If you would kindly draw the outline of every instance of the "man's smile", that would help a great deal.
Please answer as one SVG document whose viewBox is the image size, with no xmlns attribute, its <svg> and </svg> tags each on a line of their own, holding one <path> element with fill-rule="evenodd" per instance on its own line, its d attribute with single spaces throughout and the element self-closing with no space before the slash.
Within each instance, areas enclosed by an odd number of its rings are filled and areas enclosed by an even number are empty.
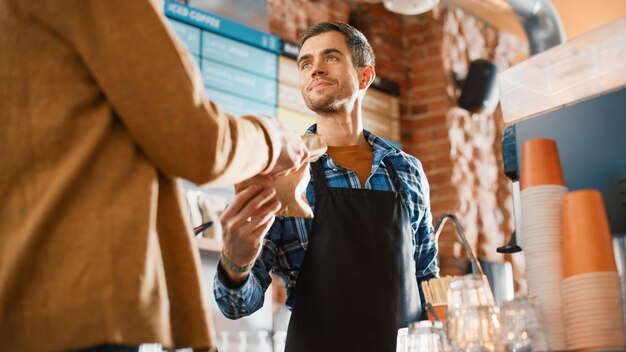
<svg viewBox="0 0 626 352">
<path fill-rule="evenodd" d="M 328 81 L 324 80 L 319 79 L 321 80 L 314 81 L 310 86 L 308 90 L 310 91 L 320 89 L 333 85 L 334 84 Z"/>
</svg>

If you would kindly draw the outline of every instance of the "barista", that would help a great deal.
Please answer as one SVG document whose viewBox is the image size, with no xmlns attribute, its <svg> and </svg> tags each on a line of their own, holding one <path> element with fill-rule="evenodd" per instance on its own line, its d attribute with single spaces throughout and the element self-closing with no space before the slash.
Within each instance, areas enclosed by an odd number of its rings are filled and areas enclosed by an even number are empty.
<svg viewBox="0 0 626 352">
<path fill-rule="evenodd" d="M 312 178 L 307 191 L 307 199 L 314 208 L 315 219 L 278 217 L 267 233 L 255 231 L 243 220 L 255 214 L 255 206 L 248 203 L 249 195 L 241 193 L 222 219 L 225 244 L 215 280 L 214 291 L 219 307 L 227 317 L 235 319 L 251 314 L 263 305 L 263 292 L 271 283 L 270 271 L 282 278 L 287 290 L 287 305 L 292 311 L 287 338 L 286 351 L 395 351 L 397 330 L 420 318 L 424 310 L 419 288 L 420 282 L 439 275 L 436 260 L 437 250 L 431 218 L 428 183 L 420 162 L 362 127 L 362 103 L 365 93 L 375 76 L 373 51 L 364 35 L 347 24 L 325 22 L 308 28 L 303 35 L 298 60 L 301 93 L 308 107 L 316 113 L 317 124 L 312 126 L 307 133 L 320 133 L 329 145 L 328 153 L 312 165 Z"/>
</svg>

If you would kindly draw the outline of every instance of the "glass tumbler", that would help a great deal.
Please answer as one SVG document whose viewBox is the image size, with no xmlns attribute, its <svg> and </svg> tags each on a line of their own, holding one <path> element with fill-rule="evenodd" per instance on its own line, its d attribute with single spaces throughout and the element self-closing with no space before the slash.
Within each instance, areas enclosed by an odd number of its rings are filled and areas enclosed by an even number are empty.
<svg viewBox="0 0 626 352">
<path fill-rule="evenodd" d="M 447 321 L 448 335 L 453 352 L 489 352 L 502 351 L 498 340 L 501 328 L 498 313 L 498 309 L 494 302 L 492 294 L 484 279 L 476 275 L 467 275 L 451 281 L 448 290 L 448 300 Z"/>
<path fill-rule="evenodd" d="M 546 336 L 542 313 L 539 301 L 536 297 L 524 297 L 515 298 L 514 300 L 502 302 L 500 309 L 500 319 L 502 326 L 500 337 L 500 343 L 506 352 L 518 352 L 547 351 L 549 350 Z"/>
<path fill-rule="evenodd" d="M 397 336 L 396 347 L 396 352 L 408 352 L 408 328 L 405 327 L 398 330 Z"/>
<path fill-rule="evenodd" d="M 419 321 L 420 322 L 412 323 L 409 327 L 408 352 L 451 352 L 451 348 L 444 330 L 443 324 L 441 322 Z"/>
</svg>

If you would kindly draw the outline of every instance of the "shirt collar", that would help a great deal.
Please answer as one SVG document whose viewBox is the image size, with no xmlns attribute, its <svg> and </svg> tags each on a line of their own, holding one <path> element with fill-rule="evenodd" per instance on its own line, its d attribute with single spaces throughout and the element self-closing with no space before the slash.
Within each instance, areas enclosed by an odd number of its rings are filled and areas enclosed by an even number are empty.
<svg viewBox="0 0 626 352">
<path fill-rule="evenodd" d="M 371 145 L 374 155 L 373 165 L 380 165 L 384 157 L 391 153 L 398 152 L 397 148 L 388 143 L 383 139 L 368 131 L 363 129 L 365 140 Z M 317 134 L 317 124 L 314 124 L 308 128 L 305 134 Z M 327 154 L 323 155 L 327 157 Z"/>
</svg>

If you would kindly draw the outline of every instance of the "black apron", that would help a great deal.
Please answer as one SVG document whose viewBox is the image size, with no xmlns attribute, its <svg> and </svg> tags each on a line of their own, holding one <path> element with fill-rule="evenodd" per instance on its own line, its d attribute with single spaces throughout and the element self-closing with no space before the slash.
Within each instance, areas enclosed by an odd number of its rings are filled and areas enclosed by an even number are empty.
<svg viewBox="0 0 626 352">
<path fill-rule="evenodd" d="M 357 351 L 395 352 L 397 330 L 419 319 L 421 312 L 420 301 L 416 280 L 409 209 L 403 201 L 401 183 L 391 163 L 383 159 L 396 191 L 380 191 L 364 189 L 332 188 L 327 187 L 322 159 L 312 164 L 315 199 L 315 215 L 313 228 L 296 286 L 294 304 L 288 330 L 285 352 L 326 351 L 349 352 Z"/>
</svg>

